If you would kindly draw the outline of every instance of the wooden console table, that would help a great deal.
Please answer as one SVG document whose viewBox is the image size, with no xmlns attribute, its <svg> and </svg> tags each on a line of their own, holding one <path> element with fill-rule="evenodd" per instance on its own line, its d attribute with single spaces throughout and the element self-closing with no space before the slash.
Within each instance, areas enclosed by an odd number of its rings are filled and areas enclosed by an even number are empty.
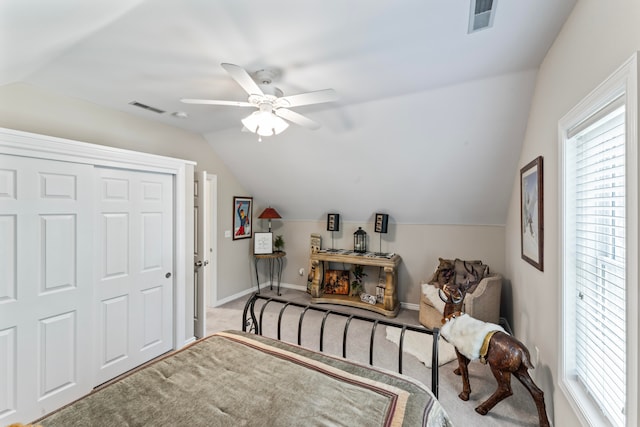
<svg viewBox="0 0 640 427">
<path fill-rule="evenodd" d="M 310 259 L 313 272 L 313 277 L 310 290 L 312 298 L 312 303 L 327 303 L 351 306 L 374 311 L 389 317 L 396 317 L 400 307 L 397 295 L 397 267 L 400 263 L 401 257 L 395 253 L 390 257 L 355 254 L 345 254 L 328 251 L 320 251 L 311 253 Z M 371 304 L 361 301 L 359 296 L 324 294 L 322 288 L 324 264 L 328 262 L 333 262 L 367 266 L 383 267 L 386 277 L 383 301 L 375 304 Z"/>
</svg>

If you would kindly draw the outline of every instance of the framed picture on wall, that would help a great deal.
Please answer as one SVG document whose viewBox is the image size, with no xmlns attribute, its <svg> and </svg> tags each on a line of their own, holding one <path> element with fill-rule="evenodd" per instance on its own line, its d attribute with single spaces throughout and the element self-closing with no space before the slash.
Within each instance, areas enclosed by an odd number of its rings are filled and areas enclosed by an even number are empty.
<svg viewBox="0 0 640 427">
<path fill-rule="evenodd" d="M 234 196 L 233 201 L 233 240 L 251 238 L 252 234 L 252 208 L 253 202 L 252 197 L 244 197 Z"/>
<path fill-rule="evenodd" d="M 544 232 L 543 221 L 543 157 L 539 156 L 521 169 L 520 174 L 521 198 L 521 258 L 543 272 L 543 236 Z"/>
</svg>

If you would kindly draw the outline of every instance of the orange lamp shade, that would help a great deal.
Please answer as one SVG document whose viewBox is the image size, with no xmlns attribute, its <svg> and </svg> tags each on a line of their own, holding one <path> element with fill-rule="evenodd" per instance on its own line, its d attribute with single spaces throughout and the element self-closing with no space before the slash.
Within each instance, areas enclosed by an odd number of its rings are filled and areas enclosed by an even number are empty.
<svg viewBox="0 0 640 427">
<path fill-rule="evenodd" d="M 280 214 L 274 209 L 270 207 L 268 207 L 260 214 L 258 218 L 261 219 L 277 219 L 281 218 Z"/>
<path fill-rule="evenodd" d="M 260 219 L 267 219 L 269 220 L 268 227 L 270 233 L 271 231 L 271 220 L 273 219 L 277 219 L 281 218 L 280 214 L 274 209 L 270 207 L 268 207 L 257 217 Z"/>
</svg>

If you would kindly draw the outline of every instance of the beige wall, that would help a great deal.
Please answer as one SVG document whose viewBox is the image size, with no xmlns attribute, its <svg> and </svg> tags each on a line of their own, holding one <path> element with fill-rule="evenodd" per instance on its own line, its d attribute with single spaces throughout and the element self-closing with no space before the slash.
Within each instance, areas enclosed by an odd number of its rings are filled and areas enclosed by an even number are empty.
<svg viewBox="0 0 640 427">
<path fill-rule="evenodd" d="M 520 160 L 521 167 L 540 154 L 544 157 L 545 227 L 545 272 L 539 271 L 520 259 L 519 176 L 514 176 L 507 227 L 397 225 L 385 239 L 382 250 L 398 252 L 404 259 L 400 273 L 400 300 L 412 303 L 418 303 L 418 283 L 433 271 L 438 256 L 482 259 L 496 271 L 503 273 L 510 282 L 512 325 L 516 334 L 531 349 L 535 346 L 540 349 L 540 362 L 533 374 L 536 381 L 545 391 L 549 412 L 556 425 L 577 426 L 579 422 L 560 391 L 557 384 L 559 311 L 558 304 L 558 158 L 557 121 L 636 51 L 640 49 L 640 0 L 580 0 L 546 58 L 540 70 Z M 224 238 L 224 230 L 231 230 L 232 195 L 249 195 L 200 136 L 79 101 L 65 98 L 24 85 L 0 86 L 0 126 L 197 161 L 197 167 L 218 175 L 218 269 L 218 298 L 223 299 L 248 288 L 251 283 L 250 240 L 236 241 Z M 330 244 L 330 234 L 326 232 L 324 222 L 291 222 L 277 224 L 274 232 L 284 234 L 288 253 L 283 282 L 304 285 L 307 279 L 298 275 L 299 267 L 308 270 L 309 233 L 320 232 L 323 236 L 323 246 Z M 341 239 L 336 239 L 336 247 L 351 247 L 352 233 L 358 226 L 346 224 Z M 369 230 L 373 248 L 377 247 L 377 235 Z"/>
<path fill-rule="evenodd" d="M 224 231 L 232 229 L 233 196 L 254 196 L 254 231 L 267 227 L 256 218 L 260 211 L 261 202 L 258 197 L 247 192 L 214 152 L 202 136 L 82 101 L 65 97 L 24 84 L 15 84 L 0 87 L 0 127 L 8 128 L 196 161 L 196 170 L 204 170 L 217 175 L 218 189 L 218 246 L 217 300 L 229 299 L 250 289 L 255 283 L 251 255 L 251 239 L 234 241 L 224 237 Z M 404 258 L 399 271 L 399 297 L 402 302 L 419 304 L 419 281 L 429 278 L 439 256 L 480 259 L 489 264 L 494 271 L 504 272 L 504 226 L 447 226 L 390 224 L 390 232 L 384 236 L 383 250 L 397 252 Z M 311 233 L 322 233 L 325 247 L 330 244 L 330 233 L 325 231 L 325 222 L 298 222 L 274 221 L 274 232 L 285 236 L 288 254 L 282 282 L 305 286 L 307 278 L 298 275 L 299 268 L 308 269 L 309 237 Z M 335 245 L 347 248 L 352 247 L 352 234 L 360 224 L 343 224 L 343 232 L 336 235 Z M 370 235 L 373 250 L 379 246 L 379 235 L 373 232 L 371 223 L 364 227 Z"/>
<path fill-rule="evenodd" d="M 539 155 L 544 156 L 544 250 L 545 272 L 540 272 L 520 259 L 519 176 L 515 176 L 506 230 L 506 274 L 511 278 L 513 295 L 514 332 L 531 350 L 536 345 L 540 350 L 540 363 L 532 373 L 536 382 L 543 388 L 550 416 L 554 417 L 556 425 L 566 427 L 581 425 L 558 386 L 558 357 L 560 320 L 559 311 L 559 281 L 558 154 L 557 121 L 640 48 L 640 2 L 636 0 L 579 0 L 561 33 L 548 53 L 540 69 L 520 161 L 520 168 Z M 629 396 L 632 402 L 636 402 L 639 396 Z"/>
<path fill-rule="evenodd" d="M 438 257 L 448 258 L 479 259 L 488 264 L 492 271 L 503 273 L 504 269 L 504 226 L 467 226 L 411 225 L 389 223 L 389 233 L 382 235 L 382 252 L 396 252 L 403 258 L 398 271 L 399 301 L 417 305 L 419 301 L 421 281 L 429 279 L 438 263 Z M 282 234 L 285 240 L 286 262 L 282 279 L 282 283 L 305 286 L 309 267 L 310 234 L 317 233 L 322 236 L 322 248 L 332 248 L 331 232 L 326 231 L 326 220 L 320 221 L 273 221 L 272 231 L 275 235 Z M 361 225 L 368 235 L 369 250 L 378 251 L 380 247 L 380 234 L 373 232 L 373 223 L 340 223 L 341 231 L 334 233 L 334 248 L 353 249 L 353 234 Z M 369 268 L 367 278 L 373 288 L 377 280 L 377 273 Z M 304 277 L 299 275 L 300 267 L 305 269 Z M 266 280 L 261 276 L 261 283 Z"/>
<path fill-rule="evenodd" d="M 219 300 L 250 287 L 252 277 L 249 262 L 250 240 L 234 241 L 224 238 L 224 230 L 231 229 L 232 195 L 245 195 L 246 191 L 215 153 L 202 136 L 83 101 L 62 96 L 24 84 L 13 84 L 0 87 L 0 127 L 36 133 L 143 152 L 184 159 L 198 162 L 195 170 L 204 170 L 217 175 L 218 189 L 218 267 L 217 283 Z"/>
</svg>

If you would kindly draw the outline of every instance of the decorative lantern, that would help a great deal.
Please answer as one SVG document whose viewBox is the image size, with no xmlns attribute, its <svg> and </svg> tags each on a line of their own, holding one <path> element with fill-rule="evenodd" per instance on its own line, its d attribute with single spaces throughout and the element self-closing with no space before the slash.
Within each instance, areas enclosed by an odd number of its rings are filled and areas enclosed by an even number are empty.
<svg viewBox="0 0 640 427">
<path fill-rule="evenodd" d="M 360 226 L 357 231 L 354 234 L 354 251 L 359 253 L 363 253 L 367 251 L 366 246 L 367 234 Z"/>
</svg>

